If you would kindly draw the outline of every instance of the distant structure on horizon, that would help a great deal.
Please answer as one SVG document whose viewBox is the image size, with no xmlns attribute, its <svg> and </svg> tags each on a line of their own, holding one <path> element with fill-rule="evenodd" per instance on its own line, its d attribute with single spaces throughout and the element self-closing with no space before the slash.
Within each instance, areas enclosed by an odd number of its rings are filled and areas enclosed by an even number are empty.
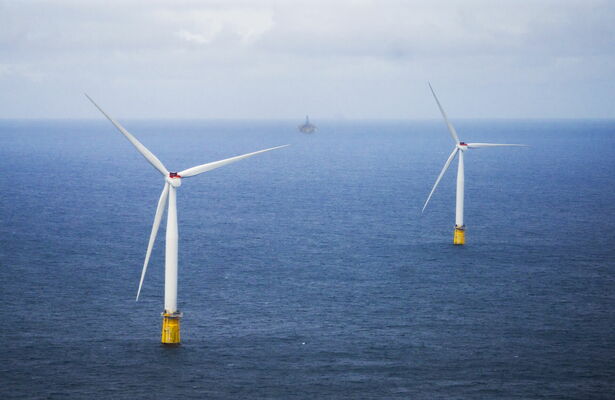
<svg viewBox="0 0 615 400">
<path fill-rule="evenodd" d="M 310 123 L 309 118 L 310 117 L 306 115 L 306 119 L 304 124 L 303 124 L 298 127 L 299 131 L 303 133 L 310 134 L 316 131 L 316 126 Z"/>
</svg>

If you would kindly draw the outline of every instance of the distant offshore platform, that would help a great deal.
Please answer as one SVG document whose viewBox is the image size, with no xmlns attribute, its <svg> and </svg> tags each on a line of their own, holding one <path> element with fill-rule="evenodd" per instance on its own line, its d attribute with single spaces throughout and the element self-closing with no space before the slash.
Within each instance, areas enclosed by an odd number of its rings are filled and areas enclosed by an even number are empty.
<svg viewBox="0 0 615 400">
<path fill-rule="evenodd" d="M 304 124 L 303 124 L 298 127 L 299 131 L 303 133 L 310 134 L 316 131 L 316 126 L 310 123 L 309 118 L 310 117 L 306 115 L 306 119 Z"/>
</svg>

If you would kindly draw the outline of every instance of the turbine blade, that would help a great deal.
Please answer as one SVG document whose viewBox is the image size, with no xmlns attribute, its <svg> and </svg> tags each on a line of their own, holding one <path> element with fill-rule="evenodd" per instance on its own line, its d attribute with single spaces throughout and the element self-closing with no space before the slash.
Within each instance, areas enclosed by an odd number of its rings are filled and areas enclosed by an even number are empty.
<svg viewBox="0 0 615 400">
<path fill-rule="evenodd" d="M 85 95 L 104 116 L 124 135 L 143 156 L 151 165 L 159 171 L 165 176 L 169 176 L 169 172 L 159 159 L 149 150 L 131 134 L 122 126 L 111 117 L 95 103 L 93 99 L 86 94 Z"/>
<path fill-rule="evenodd" d="M 506 146 L 521 147 L 528 147 L 527 145 L 521 144 L 502 144 L 482 143 L 467 143 L 467 147 L 470 148 L 476 148 L 497 147 Z"/>
<path fill-rule="evenodd" d="M 436 181 L 426 201 L 422 210 L 423 213 L 426 207 L 427 207 L 428 203 L 441 179 L 453 160 L 459 149 L 456 147 L 452 152 L 447 160 Z"/>
<path fill-rule="evenodd" d="M 178 173 L 182 178 L 194 176 L 223 166 L 255 155 L 277 149 L 289 146 L 290 145 L 283 145 L 254 152 L 222 160 L 196 166 L 182 171 Z"/>
<path fill-rule="evenodd" d="M 428 83 L 429 86 L 435 100 L 438 106 L 445 121 L 449 131 L 452 137 L 456 144 L 460 143 L 460 141 L 457 133 L 454 127 L 450 122 L 447 117 L 447 116 L 436 95 L 430 83 Z"/>
<path fill-rule="evenodd" d="M 149 260 L 151 253 L 157 234 L 160 224 L 165 205 L 167 201 L 169 190 L 169 184 L 165 182 L 165 185 L 161 194 L 158 204 L 153 224 L 145 259 L 143 267 L 136 299 L 138 301 L 140 293 L 146 272 Z"/>
</svg>

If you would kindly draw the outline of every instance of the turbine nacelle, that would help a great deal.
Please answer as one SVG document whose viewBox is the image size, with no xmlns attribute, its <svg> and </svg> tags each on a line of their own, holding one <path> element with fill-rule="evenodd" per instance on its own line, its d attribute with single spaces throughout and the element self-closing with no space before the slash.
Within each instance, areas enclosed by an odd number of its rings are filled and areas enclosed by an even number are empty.
<svg viewBox="0 0 615 400">
<path fill-rule="evenodd" d="M 456 147 L 458 149 L 464 151 L 468 149 L 469 148 L 467 143 L 463 142 L 459 142 Z"/>
<path fill-rule="evenodd" d="M 174 172 L 170 172 L 168 176 L 165 179 L 166 182 L 175 188 L 177 188 L 181 186 L 181 178 L 182 178 L 178 173 Z"/>
</svg>

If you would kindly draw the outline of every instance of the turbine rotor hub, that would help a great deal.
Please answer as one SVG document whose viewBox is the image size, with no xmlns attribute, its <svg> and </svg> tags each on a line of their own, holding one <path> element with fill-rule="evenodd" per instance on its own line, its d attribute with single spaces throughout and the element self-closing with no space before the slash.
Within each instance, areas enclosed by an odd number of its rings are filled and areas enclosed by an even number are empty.
<svg viewBox="0 0 615 400">
<path fill-rule="evenodd" d="M 166 181 L 172 186 L 176 188 L 180 186 L 181 186 L 181 179 L 182 177 L 176 172 L 170 172 L 168 177 L 166 177 Z"/>
</svg>

